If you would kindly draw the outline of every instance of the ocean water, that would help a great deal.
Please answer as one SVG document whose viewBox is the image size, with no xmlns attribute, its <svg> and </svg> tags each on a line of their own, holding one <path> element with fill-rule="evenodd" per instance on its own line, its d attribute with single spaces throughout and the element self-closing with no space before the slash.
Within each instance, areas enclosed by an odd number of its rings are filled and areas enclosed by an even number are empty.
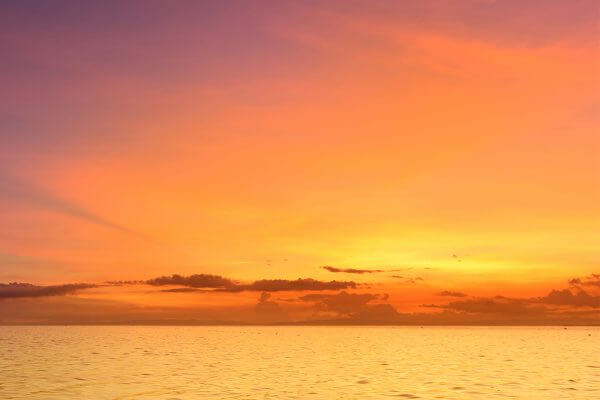
<svg viewBox="0 0 600 400">
<path fill-rule="evenodd" d="M 119 326 L 59 327 L 0 327 L 0 399 L 323 399 L 494 399 L 511 398 L 532 400 L 541 399 L 600 399 L 600 328 L 522 327 L 216 327 Z"/>
</svg>

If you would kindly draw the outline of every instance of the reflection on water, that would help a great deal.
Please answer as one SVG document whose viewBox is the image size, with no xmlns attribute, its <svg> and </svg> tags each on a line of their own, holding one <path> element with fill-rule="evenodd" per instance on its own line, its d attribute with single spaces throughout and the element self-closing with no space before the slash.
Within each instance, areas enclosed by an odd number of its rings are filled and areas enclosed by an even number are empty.
<svg viewBox="0 0 600 400">
<path fill-rule="evenodd" d="M 600 399 L 600 328 L 571 328 L 403 327 L 124 327 L 0 327 L 0 399 L 347 399 L 395 398 L 400 399 L 484 399 L 501 398 L 536 399 Z"/>
</svg>

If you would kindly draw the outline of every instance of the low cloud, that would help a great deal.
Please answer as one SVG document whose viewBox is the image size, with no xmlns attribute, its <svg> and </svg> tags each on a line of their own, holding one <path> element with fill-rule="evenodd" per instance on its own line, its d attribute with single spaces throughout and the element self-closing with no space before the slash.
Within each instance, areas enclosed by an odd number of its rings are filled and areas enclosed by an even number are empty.
<svg viewBox="0 0 600 400">
<path fill-rule="evenodd" d="M 467 294 L 461 292 L 455 291 L 449 291 L 445 290 L 441 292 L 440 292 L 436 295 L 440 296 L 455 297 L 467 297 Z"/>
<path fill-rule="evenodd" d="M 399 324 L 401 315 L 392 305 L 384 303 L 385 304 L 381 304 L 367 305 L 367 306 L 350 317 L 350 322 L 357 324 Z"/>
<path fill-rule="evenodd" d="M 21 283 L 13 282 L 15 283 L 4 284 L 0 284 L 0 299 L 16 298 L 37 297 L 58 296 L 62 296 L 75 293 L 76 292 L 85 289 L 98 287 L 96 285 L 83 283 L 42 286 L 33 285 L 28 283 Z"/>
<path fill-rule="evenodd" d="M 146 284 L 154 286 L 161 286 L 172 285 L 183 286 L 193 288 L 223 288 L 235 286 L 236 282 L 218 275 L 204 274 L 196 274 L 188 276 L 184 276 L 176 274 L 169 276 L 163 276 L 145 281 Z"/>
<path fill-rule="evenodd" d="M 169 293 L 185 293 L 202 291 L 201 289 L 188 287 L 181 287 L 179 288 L 166 289 L 160 291 L 162 292 Z"/>
<path fill-rule="evenodd" d="M 147 282 L 143 280 L 111 280 L 113 281 L 109 281 L 103 282 L 107 285 L 114 286 L 137 285 L 144 284 Z"/>
<path fill-rule="evenodd" d="M 563 290 L 553 290 L 546 296 L 540 298 L 537 300 L 541 303 L 555 305 L 561 305 L 579 307 L 585 307 L 600 308 L 600 296 L 595 296 L 591 295 L 584 290 L 580 290 L 575 293 L 567 288 Z"/>
<path fill-rule="evenodd" d="M 323 313 L 333 313 L 338 323 L 342 321 L 346 323 L 357 324 L 386 324 L 398 322 L 400 315 L 392 305 L 386 303 L 374 304 L 369 304 L 373 301 L 384 301 L 388 299 L 389 295 L 380 296 L 376 294 L 367 293 L 357 294 L 343 291 L 333 295 L 321 294 L 311 294 L 299 297 L 300 301 L 314 303 L 314 309 L 316 314 Z"/>
<path fill-rule="evenodd" d="M 0 301 L 0 321 L 26 323 L 57 321 L 69 321 L 89 323 L 96 320 L 77 307 L 82 304 L 93 308 L 95 303 L 89 299 L 70 295 L 82 290 L 109 285 L 151 285 L 166 293 L 188 293 L 192 292 L 215 293 L 260 292 L 256 304 L 230 307 L 188 307 L 184 309 L 161 307 L 151 310 L 146 307 L 119 305 L 123 310 L 115 310 L 114 318 L 107 313 L 103 318 L 109 323 L 140 321 L 155 323 L 241 323 L 343 325 L 353 324 L 362 325 L 382 324 L 387 325 L 422 325 L 426 324 L 455 325 L 475 324 L 482 325 L 514 324 L 519 325 L 542 324 L 546 325 L 569 324 L 599 325 L 598 312 L 600 308 L 600 295 L 596 291 L 597 274 L 569 281 L 571 288 L 551 291 L 543 297 L 511 298 L 502 296 L 488 297 L 470 297 L 462 292 L 445 290 L 436 294 L 447 299 L 449 303 L 422 305 L 440 312 L 412 313 L 400 313 L 388 302 L 388 294 L 364 293 L 354 293 L 346 289 L 355 289 L 360 285 L 352 281 L 321 281 L 309 278 L 292 280 L 278 279 L 266 279 L 243 283 L 218 275 L 200 274 L 185 276 L 176 274 L 147 280 L 112 281 L 97 285 L 82 283 L 41 286 L 25 283 L 0 284 L 0 299 L 14 299 L 10 301 Z M 70 307 L 67 314 L 51 314 L 51 311 L 37 310 L 45 304 Z M 273 292 L 288 292 L 311 291 L 315 292 L 281 299 L 274 297 Z M 29 310 L 27 315 L 10 312 L 12 306 Z M 419 279 L 405 276 L 397 276 L 406 281 Z"/>
<path fill-rule="evenodd" d="M 237 284 L 219 290 L 229 292 L 254 291 L 268 292 L 289 291 L 312 291 L 337 290 L 357 287 L 356 283 L 352 281 L 321 281 L 310 278 L 291 280 L 273 279 L 258 280 L 249 284 Z"/>
<path fill-rule="evenodd" d="M 600 288 L 600 274 L 592 274 L 588 276 L 583 278 L 574 278 L 569 281 L 570 286 L 589 286 L 593 287 Z"/>
<path fill-rule="evenodd" d="M 271 300 L 272 295 L 266 292 L 262 292 L 260 296 L 256 305 L 255 306 L 255 311 L 257 318 L 259 322 L 282 322 L 287 320 L 288 316 L 287 314 L 280 305 L 280 304 L 275 301 Z"/>
<path fill-rule="evenodd" d="M 492 298 L 477 298 L 465 300 L 455 301 L 442 305 L 423 305 L 426 307 L 432 307 L 461 312 L 480 314 L 492 314 L 509 315 L 513 316 L 520 315 L 542 314 L 546 311 L 545 308 L 539 305 L 532 305 L 530 301 L 523 299 L 512 299 L 501 296 L 497 296 Z"/>
<path fill-rule="evenodd" d="M 311 294 L 299 297 L 299 300 L 307 302 L 315 302 L 317 307 L 324 311 L 332 311 L 341 314 L 350 314 L 361 310 L 371 301 L 378 299 L 378 295 L 366 293 L 367 294 L 351 294 L 344 291 L 333 295 L 319 294 Z"/>
<path fill-rule="evenodd" d="M 562 308 L 557 309 L 551 306 L 563 306 L 573 308 L 600 308 L 600 296 L 594 296 L 581 289 L 575 291 L 568 289 L 562 290 L 553 290 L 546 296 L 534 298 L 510 298 L 502 296 L 498 296 L 487 298 L 475 298 L 453 301 L 446 304 L 433 304 L 423 305 L 423 307 L 432 307 L 464 313 L 504 316 L 530 316 L 535 315 L 542 316 L 549 313 L 554 313 L 564 311 Z"/>
<path fill-rule="evenodd" d="M 368 269 L 343 268 L 339 268 L 331 266 L 323 266 L 322 268 L 330 272 L 337 273 L 363 274 L 368 273 L 376 273 L 385 272 L 384 270 L 380 270 L 378 269 L 374 270 Z"/>
</svg>

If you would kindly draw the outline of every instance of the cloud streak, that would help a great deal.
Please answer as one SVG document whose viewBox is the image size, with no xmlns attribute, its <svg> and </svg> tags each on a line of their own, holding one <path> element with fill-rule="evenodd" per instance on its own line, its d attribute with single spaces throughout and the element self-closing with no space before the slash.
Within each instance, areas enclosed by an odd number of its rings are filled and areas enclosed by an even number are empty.
<svg viewBox="0 0 600 400">
<path fill-rule="evenodd" d="M 226 288 L 220 290 L 230 292 L 253 291 L 269 292 L 288 291 L 312 291 L 335 290 L 352 288 L 356 288 L 357 284 L 352 281 L 321 281 L 310 278 L 303 279 L 301 278 L 296 280 L 270 279 L 258 280 L 249 284 L 239 284 Z"/>
<path fill-rule="evenodd" d="M 72 202 L 55 195 L 39 187 L 25 182 L 19 181 L 4 175 L 0 175 L 0 196 L 8 200 L 47 210 L 78 219 L 130 235 L 141 237 L 145 237 L 144 235 L 129 228 L 106 219 Z"/>
<path fill-rule="evenodd" d="M 94 288 L 98 285 L 84 283 L 43 286 L 39 286 L 26 283 L 16 283 L 0 284 L 0 299 L 19 298 L 24 298 L 28 297 L 33 298 L 37 297 L 62 296 L 74 293 L 84 289 Z"/>
<path fill-rule="evenodd" d="M 149 285 L 156 286 L 176 285 L 194 288 L 222 288 L 236 286 L 235 282 L 227 278 L 218 275 L 204 274 L 195 274 L 188 276 L 184 276 L 176 274 L 169 276 L 163 276 L 148 280 L 144 282 Z"/>
<path fill-rule="evenodd" d="M 346 273 L 355 274 L 376 273 L 384 272 L 386 271 L 378 269 L 374 270 L 366 269 L 344 268 L 339 268 L 331 266 L 323 266 L 322 268 L 330 272 L 335 273 Z"/>
</svg>

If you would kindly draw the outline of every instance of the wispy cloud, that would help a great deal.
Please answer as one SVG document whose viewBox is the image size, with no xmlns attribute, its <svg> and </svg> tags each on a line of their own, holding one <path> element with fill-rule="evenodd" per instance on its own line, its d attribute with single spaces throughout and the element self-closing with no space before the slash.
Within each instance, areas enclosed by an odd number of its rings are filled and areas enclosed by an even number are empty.
<svg viewBox="0 0 600 400">
<path fill-rule="evenodd" d="M 398 275 L 392 275 L 391 277 L 396 279 L 400 279 L 405 280 L 401 283 L 410 284 L 415 284 L 419 281 L 423 281 L 425 280 L 421 277 L 409 277 Z"/>
<path fill-rule="evenodd" d="M 0 197 L 10 201 L 28 205 L 28 206 L 40 208 L 78 219 L 124 233 L 140 237 L 146 236 L 129 228 L 106 219 L 79 205 L 71 201 L 64 199 L 57 195 L 51 193 L 44 189 L 33 184 L 22 181 L 0 174 Z"/>
</svg>

